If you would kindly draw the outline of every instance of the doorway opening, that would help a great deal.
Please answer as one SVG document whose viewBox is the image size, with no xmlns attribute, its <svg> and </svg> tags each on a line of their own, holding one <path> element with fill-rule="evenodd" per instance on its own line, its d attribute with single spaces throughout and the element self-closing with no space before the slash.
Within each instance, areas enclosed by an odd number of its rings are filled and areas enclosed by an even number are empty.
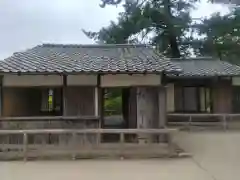
<svg viewBox="0 0 240 180">
<path fill-rule="evenodd" d="M 136 98 L 133 98 L 137 95 L 132 93 L 133 92 L 132 88 L 126 87 L 128 88 L 104 88 L 103 93 L 104 91 L 103 98 L 103 115 L 104 115 L 103 119 L 102 128 L 111 129 L 121 129 L 134 128 L 132 127 L 131 126 L 132 122 L 136 120 L 135 119 L 136 114 L 133 110 L 133 106 L 137 106 L 135 102 Z M 119 141 L 119 137 L 120 138 L 118 134 L 108 134 L 103 136 L 103 141 L 108 142 L 114 142 Z M 129 122 L 132 121 L 131 123 Z"/>
</svg>

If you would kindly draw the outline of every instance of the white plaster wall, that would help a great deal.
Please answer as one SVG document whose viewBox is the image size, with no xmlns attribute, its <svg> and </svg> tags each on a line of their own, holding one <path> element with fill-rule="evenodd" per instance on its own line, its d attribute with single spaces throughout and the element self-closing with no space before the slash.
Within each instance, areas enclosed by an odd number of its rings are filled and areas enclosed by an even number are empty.
<svg viewBox="0 0 240 180">
<path fill-rule="evenodd" d="M 4 75 L 3 80 L 3 86 L 15 86 L 19 87 L 30 86 L 62 86 L 63 82 L 62 80 L 62 76 L 56 75 L 20 75 Z"/>
<path fill-rule="evenodd" d="M 174 84 L 172 83 L 173 84 L 168 84 L 166 90 L 167 88 L 167 112 L 174 112 L 175 108 L 174 92 Z"/>
<path fill-rule="evenodd" d="M 239 86 L 240 86 L 240 77 L 233 77 L 232 80 L 232 85 Z"/>
<path fill-rule="evenodd" d="M 92 85 L 96 86 L 97 84 L 97 75 L 68 75 L 67 78 L 67 85 Z"/>
<path fill-rule="evenodd" d="M 137 86 L 160 85 L 161 83 L 161 76 L 159 75 L 152 74 L 142 75 L 138 75 L 134 74 L 134 75 L 121 74 L 118 74 L 114 75 L 107 75 L 101 76 L 101 86 L 104 87 L 118 87 L 118 86 L 122 87 L 133 86 Z"/>
</svg>

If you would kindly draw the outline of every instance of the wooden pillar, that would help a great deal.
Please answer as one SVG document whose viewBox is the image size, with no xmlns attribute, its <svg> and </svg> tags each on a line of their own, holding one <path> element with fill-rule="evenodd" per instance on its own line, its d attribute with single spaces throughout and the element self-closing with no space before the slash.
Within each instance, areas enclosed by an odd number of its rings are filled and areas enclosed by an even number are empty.
<svg viewBox="0 0 240 180">
<path fill-rule="evenodd" d="M 101 128 L 103 124 L 103 119 L 104 107 L 104 103 L 103 105 L 104 101 L 103 101 L 104 99 L 103 88 L 101 88 L 101 77 L 99 74 L 97 77 L 97 85 L 95 89 L 95 115 L 99 117 L 99 127 L 97 128 Z"/>
<path fill-rule="evenodd" d="M 97 87 L 96 86 L 94 92 L 94 96 L 95 110 L 95 114 L 94 112 L 95 116 L 99 116 L 99 88 Z"/>
<path fill-rule="evenodd" d="M 66 95 L 67 91 L 66 93 L 67 89 L 67 76 L 65 75 L 64 74 L 62 78 L 63 78 L 62 94 L 62 112 L 63 116 L 66 116 L 67 114 L 67 109 L 66 104 L 67 106 L 66 99 Z"/>
<path fill-rule="evenodd" d="M 0 117 L 3 116 L 3 76 L 1 76 L 0 79 Z"/>
<path fill-rule="evenodd" d="M 159 110 L 158 112 L 159 124 L 159 128 L 165 128 L 167 120 L 167 99 L 166 88 L 164 86 L 160 86 L 162 87 L 159 87 L 158 98 L 158 106 Z"/>
</svg>

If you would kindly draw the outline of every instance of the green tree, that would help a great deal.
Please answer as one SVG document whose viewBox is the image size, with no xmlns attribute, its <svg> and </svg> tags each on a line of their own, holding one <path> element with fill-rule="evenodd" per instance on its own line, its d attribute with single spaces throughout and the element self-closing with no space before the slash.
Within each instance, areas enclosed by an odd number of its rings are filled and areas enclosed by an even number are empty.
<svg viewBox="0 0 240 180">
<path fill-rule="evenodd" d="M 128 0 L 124 1 L 118 0 L 102 0 L 101 8 L 107 5 L 111 5 L 122 4 L 124 8 L 124 12 L 119 14 L 118 22 L 116 23 L 112 22 L 108 27 L 103 27 L 99 32 L 95 32 L 83 31 L 87 36 L 101 43 L 140 43 L 142 42 L 151 44 L 157 48 L 161 52 L 171 57 L 179 57 L 184 54 L 188 53 L 189 46 L 181 43 L 185 38 L 187 30 L 189 32 L 189 26 L 191 23 L 190 10 L 194 8 L 194 3 L 198 0 L 138 0 L 132 1 Z"/>
<path fill-rule="evenodd" d="M 124 0 L 102 0 L 101 7 L 104 7 L 108 5 L 116 5 L 121 4 L 124 8 L 124 12 L 119 14 L 118 22 L 116 23 L 112 22 L 108 27 L 104 27 L 98 32 L 90 32 L 84 31 L 87 36 L 101 43 L 148 43 L 153 45 L 162 53 L 170 57 L 179 57 L 182 55 L 189 55 L 192 49 L 196 55 L 213 56 L 223 59 L 234 60 L 238 59 L 240 55 L 239 46 L 239 40 L 240 12 L 239 8 L 235 8 L 229 14 L 222 16 L 218 13 L 207 19 L 203 19 L 200 23 L 194 25 L 190 15 L 190 10 L 194 9 L 194 5 L 197 0 Z"/>
<path fill-rule="evenodd" d="M 194 48 L 196 54 L 214 56 L 224 60 L 228 60 L 233 61 L 237 60 L 240 56 L 240 50 L 239 52 L 240 46 L 240 9 L 237 8 L 232 11 L 226 15 L 222 16 L 218 13 L 215 14 L 211 17 L 207 19 L 202 20 L 202 22 L 197 25 L 196 28 L 198 34 L 204 38 L 195 39 L 192 43 L 192 47 Z"/>
</svg>

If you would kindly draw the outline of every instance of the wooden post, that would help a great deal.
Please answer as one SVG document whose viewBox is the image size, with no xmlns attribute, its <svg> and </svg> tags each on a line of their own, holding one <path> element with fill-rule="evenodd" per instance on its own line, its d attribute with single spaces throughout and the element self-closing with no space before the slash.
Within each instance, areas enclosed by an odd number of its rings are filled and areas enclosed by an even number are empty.
<svg viewBox="0 0 240 180">
<path fill-rule="evenodd" d="M 0 79 L 0 116 L 4 115 L 3 114 L 3 76 L 1 76 Z"/>
<path fill-rule="evenodd" d="M 175 151 L 174 150 L 173 137 L 173 135 L 170 131 L 167 135 L 166 133 L 168 140 L 166 141 L 168 141 L 169 155 L 170 156 L 172 156 L 173 155 Z"/>
<path fill-rule="evenodd" d="M 189 120 L 187 125 L 187 129 L 190 131 L 191 131 L 192 123 L 192 115 L 189 115 Z"/>
<path fill-rule="evenodd" d="M 122 159 L 124 152 L 125 135 L 124 133 L 120 133 L 120 149 L 122 158 L 121 156 Z"/>
<path fill-rule="evenodd" d="M 98 128 L 102 128 L 103 124 L 103 114 L 104 109 L 103 109 L 104 107 L 103 102 L 104 104 L 103 99 L 103 89 L 101 87 L 101 75 L 97 75 L 97 85 L 95 89 L 95 115 L 98 116 L 99 116 L 99 121 L 97 129 Z M 96 139 L 98 146 L 101 142 L 101 135 L 102 134 L 98 133 L 96 135 Z"/>
<path fill-rule="evenodd" d="M 66 93 L 67 89 L 67 76 L 65 75 L 63 75 L 63 79 L 62 94 L 62 110 L 63 116 L 66 116 L 67 114 L 67 108 L 66 105 L 67 107 L 66 100 L 66 95 L 67 91 Z"/>
<path fill-rule="evenodd" d="M 99 114 L 99 88 L 97 87 L 95 87 L 94 93 L 95 101 L 94 99 L 95 107 L 95 116 L 98 116 Z"/>
<path fill-rule="evenodd" d="M 76 155 L 77 141 L 77 133 L 76 132 L 72 132 L 72 160 L 76 160 Z"/>
<path fill-rule="evenodd" d="M 100 120 L 100 126 L 101 128 L 103 124 L 103 120 L 104 106 L 104 91 L 103 93 L 104 89 L 102 88 L 101 87 L 101 75 L 97 75 L 97 84 L 96 88 L 98 89 L 95 89 L 95 95 L 97 94 L 97 98 L 95 97 L 95 114 L 97 114 L 99 116 Z"/>
<path fill-rule="evenodd" d="M 227 129 L 227 119 L 225 113 L 223 116 L 223 128 L 225 132 Z"/>
<path fill-rule="evenodd" d="M 67 91 L 67 75 L 62 75 L 63 80 L 62 91 L 62 114 L 63 116 L 67 116 L 67 103 L 66 99 Z M 65 139 L 67 136 L 62 134 L 60 135 L 59 136 L 59 144 L 63 144 L 65 143 Z M 64 127 L 65 125 L 65 121 L 61 121 L 59 124 L 62 126 L 60 127 Z"/>
<path fill-rule="evenodd" d="M 158 95 L 158 115 L 159 121 L 158 128 L 164 128 L 166 127 L 167 117 L 167 99 L 166 88 L 164 86 L 160 86 L 159 88 Z M 166 141 L 166 137 L 163 133 L 162 135 L 159 135 L 158 141 L 160 142 L 164 142 Z"/>
<path fill-rule="evenodd" d="M 28 144 L 28 137 L 27 133 L 24 133 L 23 136 L 23 149 L 24 161 L 27 161 L 27 152 L 28 146 L 27 148 Z"/>
</svg>

